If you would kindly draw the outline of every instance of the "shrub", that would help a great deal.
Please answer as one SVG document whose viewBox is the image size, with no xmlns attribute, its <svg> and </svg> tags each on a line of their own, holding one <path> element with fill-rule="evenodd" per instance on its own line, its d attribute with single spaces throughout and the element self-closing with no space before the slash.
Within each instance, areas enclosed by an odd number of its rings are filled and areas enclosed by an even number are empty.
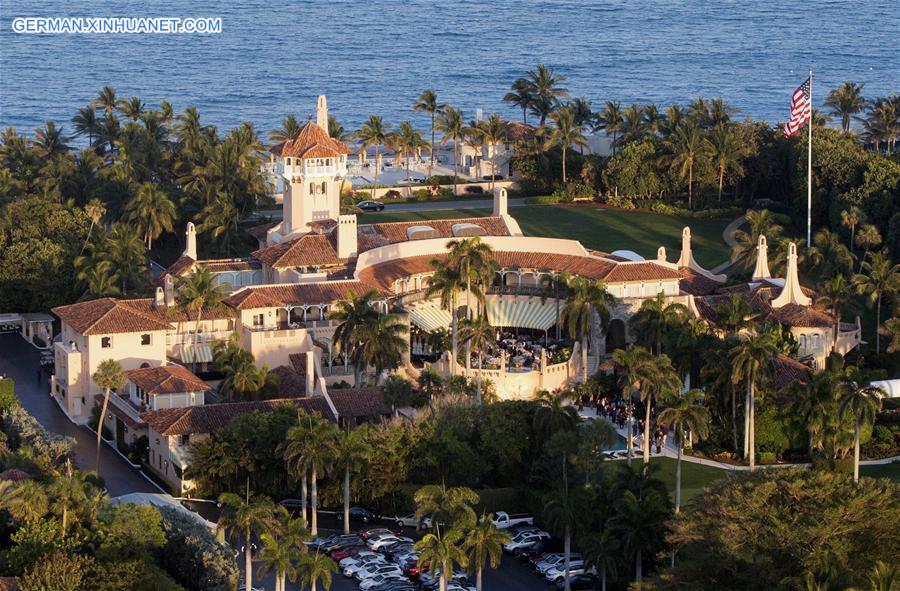
<svg viewBox="0 0 900 591">
<path fill-rule="evenodd" d="M 448 188 L 444 187 L 439 189 L 437 193 L 437 198 L 448 199 L 454 197 L 455 195 L 452 188 Z"/>
<path fill-rule="evenodd" d="M 451 175 L 432 175 L 424 180 L 422 184 L 435 185 L 452 185 L 454 182 L 454 177 Z M 461 177 L 457 177 L 457 182 L 466 182 Z"/>
<path fill-rule="evenodd" d="M 33 417 L 23 407 L 17 406 L 8 410 L 3 417 L 2 426 L 9 439 L 9 447 L 14 450 L 24 446 L 31 447 L 37 455 L 44 456 L 53 463 L 61 461 L 72 454 L 76 446 L 74 438 L 64 436 L 49 432 Z"/>
<path fill-rule="evenodd" d="M 427 189 L 421 188 L 413 191 L 412 194 L 413 198 L 420 200 L 428 200 L 431 195 L 430 191 Z"/>
<path fill-rule="evenodd" d="M 649 210 L 655 213 L 667 215 L 672 215 L 676 214 L 679 210 L 675 207 L 671 205 L 660 200 L 651 200 L 649 203 Z"/>
<path fill-rule="evenodd" d="M 480 195 L 485 193 L 484 188 L 479 185 L 469 185 L 465 187 L 465 192 L 469 194 L 476 195 Z"/>
<path fill-rule="evenodd" d="M 635 208 L 634 202 L 630 199 L 626 197 L 620 197 L 615 195 L 611 195 L 606 198 L 606 204 L 611 207 L 613 207 L 630 210 Z"/>
<path fill-rule="evenodd" d="M 14 381 L 10 378 L 0 378 L 0 413 L 4 413 L 14 407 L 18 406 L 18 401 L 14 393 Z"/>
<path fill-rule="evenodd" d="M 401 192 L 395 189 L 390 189 L 381 197 L 384 199 L 397 199 L 401 197 Z"/>
<path fill-rule="evenodd" d="M 570 202 L 574 201 L 574 195 L 570 194 L 564 187 L 559 187 L 555 189 L 551 196 L 552 197 L 556 198 L 558 202 Z"/>
<path fill-rule="evenodd" d="M 191 591 L 227 591 L 237 588 L 239 572 L 234 562 L 230 548 L 218 541 L 206 527 L 190 517 L 171 507 L 161 507 L 160 512 L 163 518 L 163 528 L 166 538 L 166 543 L 160 551 L 160 563 L 176 581 Z"/>
<path fill-rule="evenodd" d="M 774 463 L 777 461 L 776 454 L 773 452 L 759 452 L 759 459 L 760 463 Z"/>
<path fill-rule="evenodd" d="M 90 557 L 77 554 L 69 554 L 61 552 L 55 552 L 45 559 L 37 562 L 24 576 L 19 587 L 22 591 L 76 591 L 89 587 L 90 573 L 94 565 L 94 560 Z"/>
<path fill-rule="evenodd" d="M 526 204 L 533 205 L 551 205 L 559 203 L 559 198 L 554 195 L 547 196 L 542 196 L 532 197 L 526 198 Z"/>
</svg>

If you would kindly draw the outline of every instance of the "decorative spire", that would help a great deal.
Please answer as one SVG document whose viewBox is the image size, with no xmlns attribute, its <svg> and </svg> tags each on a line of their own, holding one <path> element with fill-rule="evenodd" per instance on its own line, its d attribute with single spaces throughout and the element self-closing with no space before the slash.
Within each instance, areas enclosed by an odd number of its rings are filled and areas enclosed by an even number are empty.
<svg viewBox="0 0 900 591">
<path fill-rule="evenodd" d="M 724 282 L 727 276 L 723 275 L 716 275 L 705 269 L 698 264 L 693 257 L 691 243 L 691 233 L 689 227 L 684 227 L 682 233 L 682 247 L 679 259 L 676 264 L 679 269 L 688 268 L 693 271 L 717 282 Z"/>
<path fill-rule="evenodd" d="M 195 226 L 192 222 L 188 222 L 186 228 L 186 247 L 183 253 L 183 255 L 188 257 L 196 261 L 197 259 L 197 250 L 196 231 Z"/>
<path fill-rule="evenodd" d="M 781 292 L 775 299 L 771 301 L 771 306 L 777 309 L 789 304 L 794 304 L 804 306 L 811 306 L 812 300 L 803 293 L 799 280 L 798 271 L 798 257 L 796 244 L 792 242 L 789 246 L 789 251 L 787 259 L 787 269 L 783 287 Z"/>
<path fill-rule="evenodd" d="M 767 243 L 765 235 L 759 235 L 756 251 L 757 255 L 755 268 L 753 272 L 752 279 L 755 281 L 770 278 L 771 276 L 768 265 L 767 258 Z"/>
<path fill-rule="evenodd" d="M 667 258 L 665 247 L 661 246 L 658 248 L 657 257 L 657 261 L 662 262 L 666 262 L 666 258 Z"/>
<path fill-rule="evenodd" d="M 317 112 L 316 123 L 328 136 L 328 114 L 327 101 L 325 95 L 319 95 L 317 102 Z"/>
</svg>

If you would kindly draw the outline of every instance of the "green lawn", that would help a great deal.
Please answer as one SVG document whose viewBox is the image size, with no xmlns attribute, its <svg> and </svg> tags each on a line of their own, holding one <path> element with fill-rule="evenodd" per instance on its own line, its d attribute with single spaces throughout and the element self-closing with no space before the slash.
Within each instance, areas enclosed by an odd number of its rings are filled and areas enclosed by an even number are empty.
<svg viewBox="0 0 900 591">
<path fill-rule="evenodd" d="M 708 484 L 726 475 L 728 471 L 690 462 L 682 461 L 682 505 L 688 504 L 695 497 L 700 494 Z M 665 482 L 674 500 L 676 459 L 664 457 L 651 458 L 651 465 L 658 467 L 655 476 Z"/>
<path fill-rule="evenodd" d="M 510 209 L 511 215 L 518 221 L 525 235 L 578 239 L 585 247 L 608 252 L 625 249 L 634 251 L 646 258 L 655 258 L 658 246 L 666 247 L 669 262 L 676 260 L 681 246 L 681 231 L 684 226 L 691 226 L 694 256 L 699 263 L 710 268 L 726 260 L 731 252 L 722 239 L 722 233 L 729 221 L 682 218 L 642 212 L 559 206 L 523 206 Z M 488 209 L 453 209 L 412 212 L 387 212 L 360 215 L 360 223 L 437 219 L 489 215 Z"/>
<path fill-rule="evenodd" d="M 880 465 L 860 466 L 860 474 L 863 476 L 888 478 L 895 482 L 900 482 L 900 461 L 889 464 Z"/>
</svg>

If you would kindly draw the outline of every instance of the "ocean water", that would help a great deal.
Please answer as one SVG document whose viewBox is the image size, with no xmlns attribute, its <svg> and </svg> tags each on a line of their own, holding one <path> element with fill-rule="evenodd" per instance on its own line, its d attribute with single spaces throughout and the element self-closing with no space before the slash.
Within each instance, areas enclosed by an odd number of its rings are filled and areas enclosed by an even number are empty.
<svg viewBox="0 0 900 591">
<path fill-rule="evenodd" d="M 422 88 L 435 88 L 441 101 L 462 108 L 468 118 L 478 109 L 518 118 L 522 114 L 500 101 L 513 79 L 540 62 L 567 76 L 572 95 L 592 99 L 596 110 L 608 99 L 642 103 L 685 103 L 698 96 L 722 96 L 743 115 L 776 123 L 787 119 L 790 92 L 804 80 L 808 66 L 814 66 L 814 101 L 820 105 L 825 90 L 847 79 L 865 84 L 865 95 L 877 96 L 900 91 L 900 3 L 896 0 L 655 0 L 328 0 L 299 2 L 263 0 L 81 0 L 0 0 L 0 127 L 13 126 L 28 132 L 49 118 L 71 129 L 70 117 L 105 85 L 112 85 L 121 97 L 140 95 L 149 106 L 168 98 L 179 112 L 187 106 L 198 106 L 203 121 L 226 129 L 246 120 L 267 131 L 290 111 L 303 119 L 314 114 L 316 94 L 327 93 L 331 112 L 350 130 L 372 113 L 395 123 L 408 118 L 424 128 L 428 121 L 410 107 Z M 224 31 L 217 35 L 26 35 L 12 33 L 11 21 L 18 16 L 220 16 Z"/>
</svg>

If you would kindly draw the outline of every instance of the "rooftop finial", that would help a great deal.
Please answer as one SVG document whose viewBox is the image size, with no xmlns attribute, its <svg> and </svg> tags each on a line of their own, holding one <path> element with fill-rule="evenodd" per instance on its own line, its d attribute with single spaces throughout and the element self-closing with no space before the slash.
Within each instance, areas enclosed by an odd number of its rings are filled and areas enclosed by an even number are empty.
<svg viewBox="0 0 900 591">
<path fill-rule="evenodd" d="M 771 301 L 771 306 L 777 309 L 789 304 L 794 304 L 804 306 L 810 306 L 812 302 L 811 298 L 804 294 L 800 285 L 798 273 L 798 257 L 796 244 L 791 242 L 789 246 L 786 275 L 781 293 L 777 297 Z"/>
<path fill-rule="evenodd" d="M 319 95 L 317 101 L 317 112 L 316 123 L 328 136 L 328 112 L 326 96 L 324 95 Z"/>
<path fill-rule="evenodd" d="M 756 281 L 769 278 L 771 277 L 767 260 L 767 241 L 765 235 L 759 235 L 758 242 L 756 249 L 756 255 L 757 255 L 755 268 L 753 272 L 752 279 Z"/>
</svg>

